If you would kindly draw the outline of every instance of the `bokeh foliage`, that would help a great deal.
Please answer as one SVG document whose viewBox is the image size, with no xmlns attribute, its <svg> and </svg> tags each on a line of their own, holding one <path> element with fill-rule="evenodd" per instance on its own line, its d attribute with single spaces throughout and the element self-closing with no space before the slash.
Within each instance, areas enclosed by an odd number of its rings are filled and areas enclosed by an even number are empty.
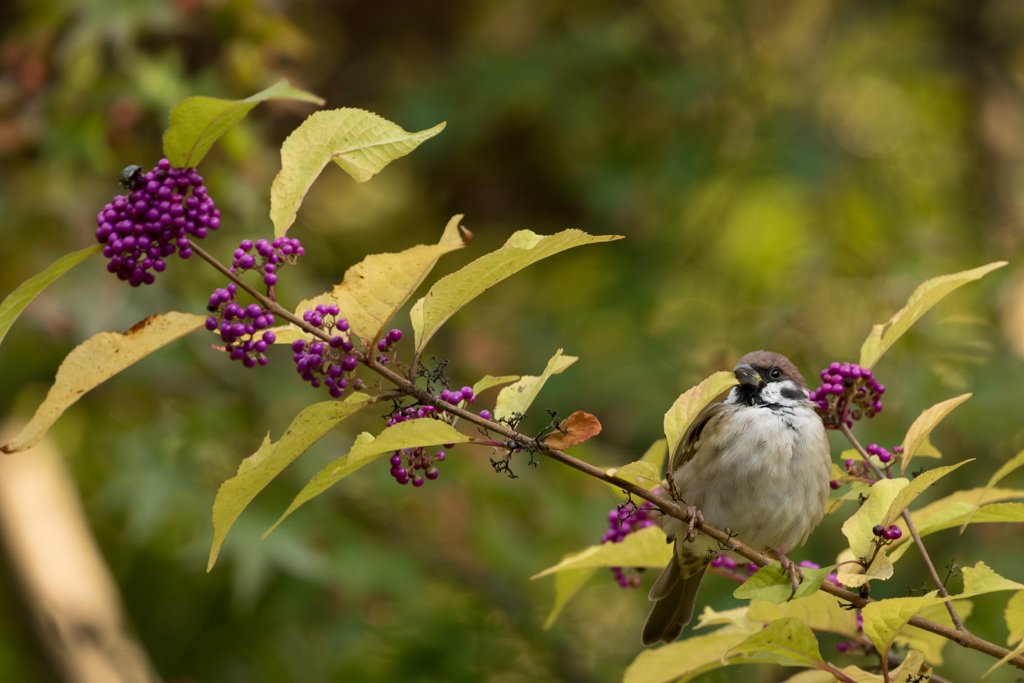
<svg viewBox="0 0 1024 683">
<path fill-rule="evenodd" d="M 335 168 L 314 185 L 293 228 L 310 253 L 279 294 L 284 303 L 325 290 L 366 254 L 431 243 L 451 214 L 462 213 L 476 240 L 438 265 L 440 275 L 500 246 L 516 228 L 548 234 L 572 227 L 628 239 L 560 256 L 515 277 L 454 317 L 426 353 L 452 359 L 456 384 L 471 384 L 483 374 L 537 373 L 558 347 L 581 360 L 547 384 L 531 419 L 546 423 L 542 408 L 595 413 L 605 426 L 601 437 L 577 449 L 588 460 L 611 467 L 636 459 L 660 433 L 663 413 L 681 391 L 752 349 L 767 347 L 790 355 L 809 377 L 833 359 L 853 360 L 871 324 L 887 320 L 920 281 L 1004 258 L 1011 266 L 953 295 L 900 340 L 875 370 L 888 387 L 884 412 L 860 432 L 861 441 L 896 445 L 920 410 L 959 393 L 975 394 L 931 436 L 948 460 L 978 458 L 957 472 L 979 484 L 1024 445 L 1018 402 L 1024 379 L 1024 278 L 1017 262 L 1024 233 L 1024 7 L 1012 0 L 879 2 L 764 0 L 742 3 L 659 1 L 621 5 L 501 2 L 377 3 L 60 2 L 45 0 L 1 7 L 0 194 L 5 265 L 0 271 L 0 296 L 65 253 L 92 244 L 95 214 L 114 192 L 123 165 L 156 162 L 170 106 L 188 95 L 242 98 L 285 77 L 336 107 L 362 107 L 415 131 L 447 121 L 445 132 L 367 184 L 356 185 Z M 617 680 L 636 653 L 646 598 L 601 577 L 545 632 L 541 630 L 552 587 L 526 578 L 601 535 L 613 498 L 606 487 L 546 462 L 511 481 L 494 475 L 484 457 L 458 454 L 429 488 L 399 490 L 381 467 L 369 467 L 258 541 L 300 486 L 351 442 L 359 421 L 321 442 L 242 514 L 212 575 L 204 574 L 213 495 L 270 428 L 277 435 L 311 396 L 282 357 L 261 374 L 244 373 L 192 338 L 132 368 L 69 411 L 52 433 L 75 472 L 96 534 L 124 592 L 130 617 L 161 673 L 169 680 Z M 28 309 L 0 348 L 0 414 L 26 416 L 40 400 L 61 357 L 91 333 L 126 329 L 150 313 L 201 308 L 219 279 L 200 264 L 173 262 L 160 285 L 128 292 L 95 262 L 74 270 Z M 225 217 L 209 248 L 222 256 L 243 237 L 271 235 L 268 198 L 284 136 L 311 110 L 306 105 L 271 103 L 255 111 L 216 146 L 200 168 Z M 962 565 L 983 559 L 1004 577 L 1022 578 L 1012 528 L 991 525 L 937 537 Z M 0 625 L 0 679 L 20 680 L 42 675 L 22 651 L 18 613 L 6 597 Z M 842 541 L 826 521 L 800 555 L 829 565 Z M 983 638 L 1004 639 L 997 608 L 981 599 L 970 622 Z M 990 661 L 950 648 L 950 678 L 969 680 Z M 701 599 L 725 609 L 733 586 L 708 582 Z"/>
</svg>

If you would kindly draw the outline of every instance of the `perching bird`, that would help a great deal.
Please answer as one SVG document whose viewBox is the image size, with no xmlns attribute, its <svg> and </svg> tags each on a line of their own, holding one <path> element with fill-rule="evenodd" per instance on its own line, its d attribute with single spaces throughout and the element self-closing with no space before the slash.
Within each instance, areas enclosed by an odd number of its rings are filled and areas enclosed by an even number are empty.
<svg viewBox="0 0 1024 683">
<path fill-rule="evenodd" d="M 733 371 L 739 382 L 724 401 L 707 406 L 693 421 L 672 458 L 671 483 L 681 503 L 697 510 L 708 525 L 735 534 L 738 540 L 757 550 L 771 550 L 783 555 L 804 542 L 824 516 L 831 476 L 830 449 L 824 426 L 811 401 L 805 380 L 791 361 L 776 352 L 756 351 L 742 357 Z M 675 541 L 675 553 L 648 596 L 655 603 L 642 629 L 642 643 L 647 646 L 660 642 L 672 643 L 692 619 L 697 591 L 708 564 L 720 550 L 719 542 L 705 535 L 693 533 L 692 527 L 673 517 L 663 516 L 660 523 L 670 541 Z"/>
</svg>

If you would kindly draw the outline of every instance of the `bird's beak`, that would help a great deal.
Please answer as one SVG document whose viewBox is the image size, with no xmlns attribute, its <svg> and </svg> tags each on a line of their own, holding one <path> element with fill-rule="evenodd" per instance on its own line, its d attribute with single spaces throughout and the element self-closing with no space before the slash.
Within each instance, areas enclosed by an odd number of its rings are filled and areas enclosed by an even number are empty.
<svg viewBox="0 0 1024 683">
<path fill-rule="evenodd" d="M 761 376 L 748 364 L 743 363 L 735 367 L 733 371 L 740 384 L 756 386 L 762 382 Z"/>
</svg>

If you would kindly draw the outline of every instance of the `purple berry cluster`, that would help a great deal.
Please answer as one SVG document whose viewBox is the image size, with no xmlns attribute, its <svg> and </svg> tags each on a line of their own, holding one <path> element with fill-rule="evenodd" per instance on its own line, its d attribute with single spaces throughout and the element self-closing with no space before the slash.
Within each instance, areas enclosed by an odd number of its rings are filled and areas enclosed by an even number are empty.
<svg viewBox="0 0 1024 683">
<path fill-rule="evenodd" d="M 904 449 L 900 446 L 893 447 L 891 452 L 883 447 L 873 443 L 866 446 L 865 451 L 870 455 L 875 455 L 884 466 L 888 467 L 894 460 L 899 461 Z M 860 479 L 873 479 L 873 473 L 866 462 L 862 460 L 848 459 L 845 462 L 846 473 L 848 476 Z M 830 486 L 833 490 L 838 489 L 842 484 L 838 481 L 834 480 L 830 482 Z"/>
<path fill-rule="evenodd" d="M 884 528 L 881 524 L 873 526 L 872 531 L 873 535 L 881 542 L 891 542 L 897 540 L 902 537 L 902 530 L 895 524 L 885 527 Z"/>
<path fill-rule="evenodd" d="M 387 355 L 388 352 L 393 352 L 396 344 L 402 337 L 402 331 L 397 329 L 393 329 L 388 332 L 386 336 L 378 341 L 377 350 L 381 353 L 376 358 L 377 363 L 386 364 L 394 359 L 394 355 L 390 359 Z"/>
<path fill-rule="evenodd" d="M 435 463 L 446 461 L 446 453 L 443 449 L 431 452 L 426 446 L 396 450 L 390 458 L 390 474 L 401 486 L 410 483 L 415 487 L 420 487 L 428 480 L 436 480 L 440 474 Z M 430 405 L 419 404 L 397 409 L 387 419 L 386 427 L 410 420 L 429 418 L 451 422 L 451 415 Z M 450 404 L 457 405 L 463 402 L 474 403 L 476 399 L 473 388 L 466 386 L 458 390 L 444 390 L 436 397 Z M 378 346 L 378 350 L 391 350 L 401 337 L 400 330 L 391 330 Z M 481 415 L 487 414 L 485 419 L 490 419 L 490 411 L 482 410 Z M 450 449 L 455 444 L 444 444 L 443 448 Z"/>
<path fill-rule="evenodd" d="M 237 274 L 252 269 L 262 275 L 263 283 L 269 288 L 273 287 L 278 281 L 277 269 L 283 265 L 295 265 L 304 254 L 304 249 L 297 238 L 278 237 L 271 242 L 261 238 L 255 242 L 248 239 L 243 240 L 233 254 L 233 262 L 230 271 Z"/>
<path fill-rule="evenodd" d="M 624 540 L 627 536 L 640 530 L 658 524 L 654 516 L 655 506 L 651 503 L 646 501 L 638 507 L 630 502 L 609 511 L 607 516 L 608 528 L 601 538 L 601 543 L 618 543 Z M 634 568 L 630 570 L 625 570 L 621 567 L 609 567 L 618 584 L 623 588 L 635 587 L 640 585 L 642 568 Z"/>
<path fill-rule="evenodd" d="M 240 360 L 245 368 L 267 365 L 268 360 L 265 354 L 268 347 L 276 341 L 276 334 L 268 328 L 276 323 L 273 314 L 255 302 L 243 307 L 234 300 L 237 293 L 237 286 L 233 283 L 229 283 L 226 288 L 218 288 L 210 297 L 207 308 L 213 315 L 207 318 L 205 326 L 210 332 L 218 332 L 225 343 L 231 360 Z"/>
<path fill-rule="evenodd" d="M 816 402 L 827 428 L 837 429 L 842 425 L 852 426 L 853 420 L 858 420 L 863 417 L 870 418 L 882 411 L 881 396 L 886 389 L 873 376 L 871 370 L 852 363 L 843 363 L 833 362 L 829 367 L 821 371 L 822 386 L 810 392 L 810 400 Z"/>
<path fill-rule="evenodd" d="M 319 305 L 303 313 L 303 320 L 312 326 L 320 329 L 332 335 L 328 341 L 301 339 L 296 339 L 291 346 L 296 369 L 301 377 L 315 388 L 326 386 L 331 397 L 340 398 L 350 386 L 354 389 L 362 388 L 362 380 L 351 378 L 358 365 L 359 359 L 354 353 L 354 344 L 347 319 L 337 317 L 341 314 L 337 305 Z"/>
<path fill-rule="evenodd" d="M 160 160 L 155 168 L 145 173 L 138 167 L 129 167 L 133 172 L 123 176 L 122 182 L 130 191 L 128 195 L 117 195 L 97 215 L 96 240 L 104 245 L 103 254 L 108 259 L 107 270 L 134 287 L 155 282 L 155 275 L 166 268 L 166 258 L 177 252 L 180 258 L 190 258 L 192 251 L 188 238 L 203 239 L 220 225 L 220 212 L 208 194 L 202 178 L 194 168 L 174 168 L 166 158 Z"/>
<path fill-rule="evenodd" d="M 866 446 L 865 451 L 870 455 L 876 455 L 882 463 L 888 466 L 893 460 L 895 456 L 898 461 L 903 452 L 903 450 L 901 446 L 894 447 L 891 452 L 883 447 L 873 443 Z"/>
</svg>

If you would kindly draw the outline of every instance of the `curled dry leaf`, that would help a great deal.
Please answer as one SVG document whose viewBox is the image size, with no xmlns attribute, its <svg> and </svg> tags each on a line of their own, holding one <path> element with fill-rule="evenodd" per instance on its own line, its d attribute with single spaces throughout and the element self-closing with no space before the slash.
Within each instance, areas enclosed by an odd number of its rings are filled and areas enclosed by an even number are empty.
<svg viewBox="0 0 1024 683">
<path fill-rule="evenodd" d="M 563 450 L 587 440 L 601 432 L 602 427 L 599 421 L 594 415 L 581 411 L 576 411 L 559 424 L 559 430 L 545 436 L 542 441 L 552 448 Z"/>
</svg>

